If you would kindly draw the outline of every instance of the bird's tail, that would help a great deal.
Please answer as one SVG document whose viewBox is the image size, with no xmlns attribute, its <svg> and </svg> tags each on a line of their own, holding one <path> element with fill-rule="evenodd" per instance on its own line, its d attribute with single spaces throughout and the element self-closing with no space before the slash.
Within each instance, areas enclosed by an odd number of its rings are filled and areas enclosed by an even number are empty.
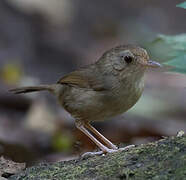
<svg viewBox="0 0 186 180">
<path fill-rule="evenodd" d="M 28 93 L 38 91 L 44 91 L 45 90 L 53 92 L 54 90 L 54 86 L 52 85 L 41 85 L 37 86 L 34 86 L 22 87 L 8 90 L 11 92 L 15 94 Z"/>
</svg>

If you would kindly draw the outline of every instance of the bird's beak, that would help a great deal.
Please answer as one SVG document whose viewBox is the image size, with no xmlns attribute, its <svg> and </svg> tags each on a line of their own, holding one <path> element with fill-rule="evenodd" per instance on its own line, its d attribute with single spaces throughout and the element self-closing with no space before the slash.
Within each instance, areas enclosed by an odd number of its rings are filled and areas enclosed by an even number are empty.
<svg viewBox="0 0 186 180">
<path fill-rule="evenodd" d="M 149 60 L 148 62 L 143 65 L 150 68 L 156 68 L 161 67 L 163 66 L 159 63 L 155 61 Z"/>
</svg>

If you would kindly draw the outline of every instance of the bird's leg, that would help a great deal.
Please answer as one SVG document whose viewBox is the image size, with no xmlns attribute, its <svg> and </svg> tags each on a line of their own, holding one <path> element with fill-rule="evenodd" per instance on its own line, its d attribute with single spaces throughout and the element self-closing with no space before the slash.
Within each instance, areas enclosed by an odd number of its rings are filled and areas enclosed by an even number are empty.
<svg viewBox="0 0 186 180">
<path fill-rule="evenodd" d="M 105 146 L 100 142 L 90 133 L 89 132 L 84 126 L 84 124 L 85 123 L 78 121 L 75 123 L 77 128 L 80 130 L 92 140 L 102 151 L 104 153 L 110 152 L 110 149 Z"/>
<path fill-rule="evenodd" d="M 92 126 L 88 123 L 85 123 L 85 127 L 86 127 L 99 138 L 110 148 L 116 150 L 119 148 L 116 146 L 107 139 L 100 133 Z"/>
<path fill-rule="evenodd" d="M 126 148 L 119 148 L 119 150 L 116 146 L 117 149 L 110 149 L 97 140 L 86 128 L 85 126 L 86 126 L 84 122 L 80 121 L 76 121 L 75 123 L 77 128 L 80 130 L 92 140 L 101 150 L 102 151 L 96 152 L 88 152 L 82 155 L 82 156 L 86 156 L 99 155 L 107 153 L 111 153 L 119 151 L 121 151 L 131 148 L 129 147 L 134 147 L 133 145 L 125 147 Z"/>
</svg>

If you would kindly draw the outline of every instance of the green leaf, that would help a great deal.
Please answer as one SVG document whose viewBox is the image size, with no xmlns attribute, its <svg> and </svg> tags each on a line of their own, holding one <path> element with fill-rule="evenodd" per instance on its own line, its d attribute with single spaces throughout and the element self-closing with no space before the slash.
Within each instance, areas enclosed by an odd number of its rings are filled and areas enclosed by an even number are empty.
<svg viewBox="0 0 186 180">
<path fill-rule="evenodd" d="M 185 34 L 181 34 L 172 36 L 162 35 L 163 34 L 158 35 L 157 40 L 158 38 L 160 42 L 161 41 L 168 45 L 169 46 L 174 50 L 186 50 L 186 34 L 184 33 Z"/>
<path fill-rule="evenodd" d="M 151 47 L 151 53 L 154 49 L 154 53 L 156 53 L 156 56 L 159 57 L 161 62 L 166 65 L 172 66 L 173 67 L 169 70 L 174 72 L 185 73 L 186 75 L 186 34 L 181 34 L 172 36 L 168 35 L 169 36 L 160 34 L 149 44 L 150 49 Z"/>
<path fill-rule="evenodd" d="M 186 9 L 186 1 L 177 5 L 175 6 L 178 7 Z"/>
<path fill-rule="evenodd" d="M 168 65 L 174 67 L 170 70 L 172 71 L 182 73 L 186 73 L 186 53 L 183 55 L 177 56 L 177 57 L 167 62 L 165 62 L 162 64 Z"/>
<path fill-rule="evenodd" d="M 157 48 L 159 45 L 159 52 L 161 56 L 164 60 L 163 64 L 167 65 L 172 66 L 171 72 L 172 71 L 180 73 L 185 73 L 186 75 L 186 34 L 180 34 L 178 35 L 171 36 L 163 35 L 158 35 L 157 37 L 151 44 Z M 177 5 L 175 6 L 178 7 L 186 9 L 186 1 Z"/>
</svg>

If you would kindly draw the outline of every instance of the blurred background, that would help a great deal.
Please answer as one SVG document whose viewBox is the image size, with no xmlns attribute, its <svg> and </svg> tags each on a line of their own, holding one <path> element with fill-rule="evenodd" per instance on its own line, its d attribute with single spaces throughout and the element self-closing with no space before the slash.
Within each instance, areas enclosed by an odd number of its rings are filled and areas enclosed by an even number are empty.
<svg viewBox="0 0 186 180">
<path fill-rule="evenodd" d="M 27 166 L 41 162 L 51 162 L 67 160 L 77 157 L 84 152 L 93 150 L 97 147 L 75 127 L 73 118 L 59 106 L 54 97 L 46 92 L 21 95 L 14 95 L 8 92 L 8 89 L 19 86 L 34 85 L 42 83 L 54 83 L 62 76 L 79 67 L 95 61 L 101 56 L 104 51 L 114 46 L 121 44 L 134 43 L 146 48 L 149 52 L 151 57 L 160 62 L 163 61 L 164 50 L 164 46 L 153 48 L 148 44 L 159 34 L 175 35 L 186 32 L 186 13 L 184 9 L 176 8 L 176 4 L 183 2 L 176 0 L 173 1 L 169 0 L 142 0 L 138 1 L 132 0 L 96 0 L 92 1 L 82 0 L 1 0 L 0 3 L 0 154 L 8 158 L 18 162 L 26 162 Z M 161 70 L 146 72 L 146 86 L 142 97 L 139 101 L 133 108 L 123 115 L 110 120 L 111 121 L 92 123 L 99 131 L 116 144 L 140 144 L 154 141 L 165 136 L 175 135 L 180 130 L 186 131 L 186 79 L 185 75 L 173 73 L 166 73 Z M 163 53 L 158 54 L 159 50 Z"/>
</svg>

